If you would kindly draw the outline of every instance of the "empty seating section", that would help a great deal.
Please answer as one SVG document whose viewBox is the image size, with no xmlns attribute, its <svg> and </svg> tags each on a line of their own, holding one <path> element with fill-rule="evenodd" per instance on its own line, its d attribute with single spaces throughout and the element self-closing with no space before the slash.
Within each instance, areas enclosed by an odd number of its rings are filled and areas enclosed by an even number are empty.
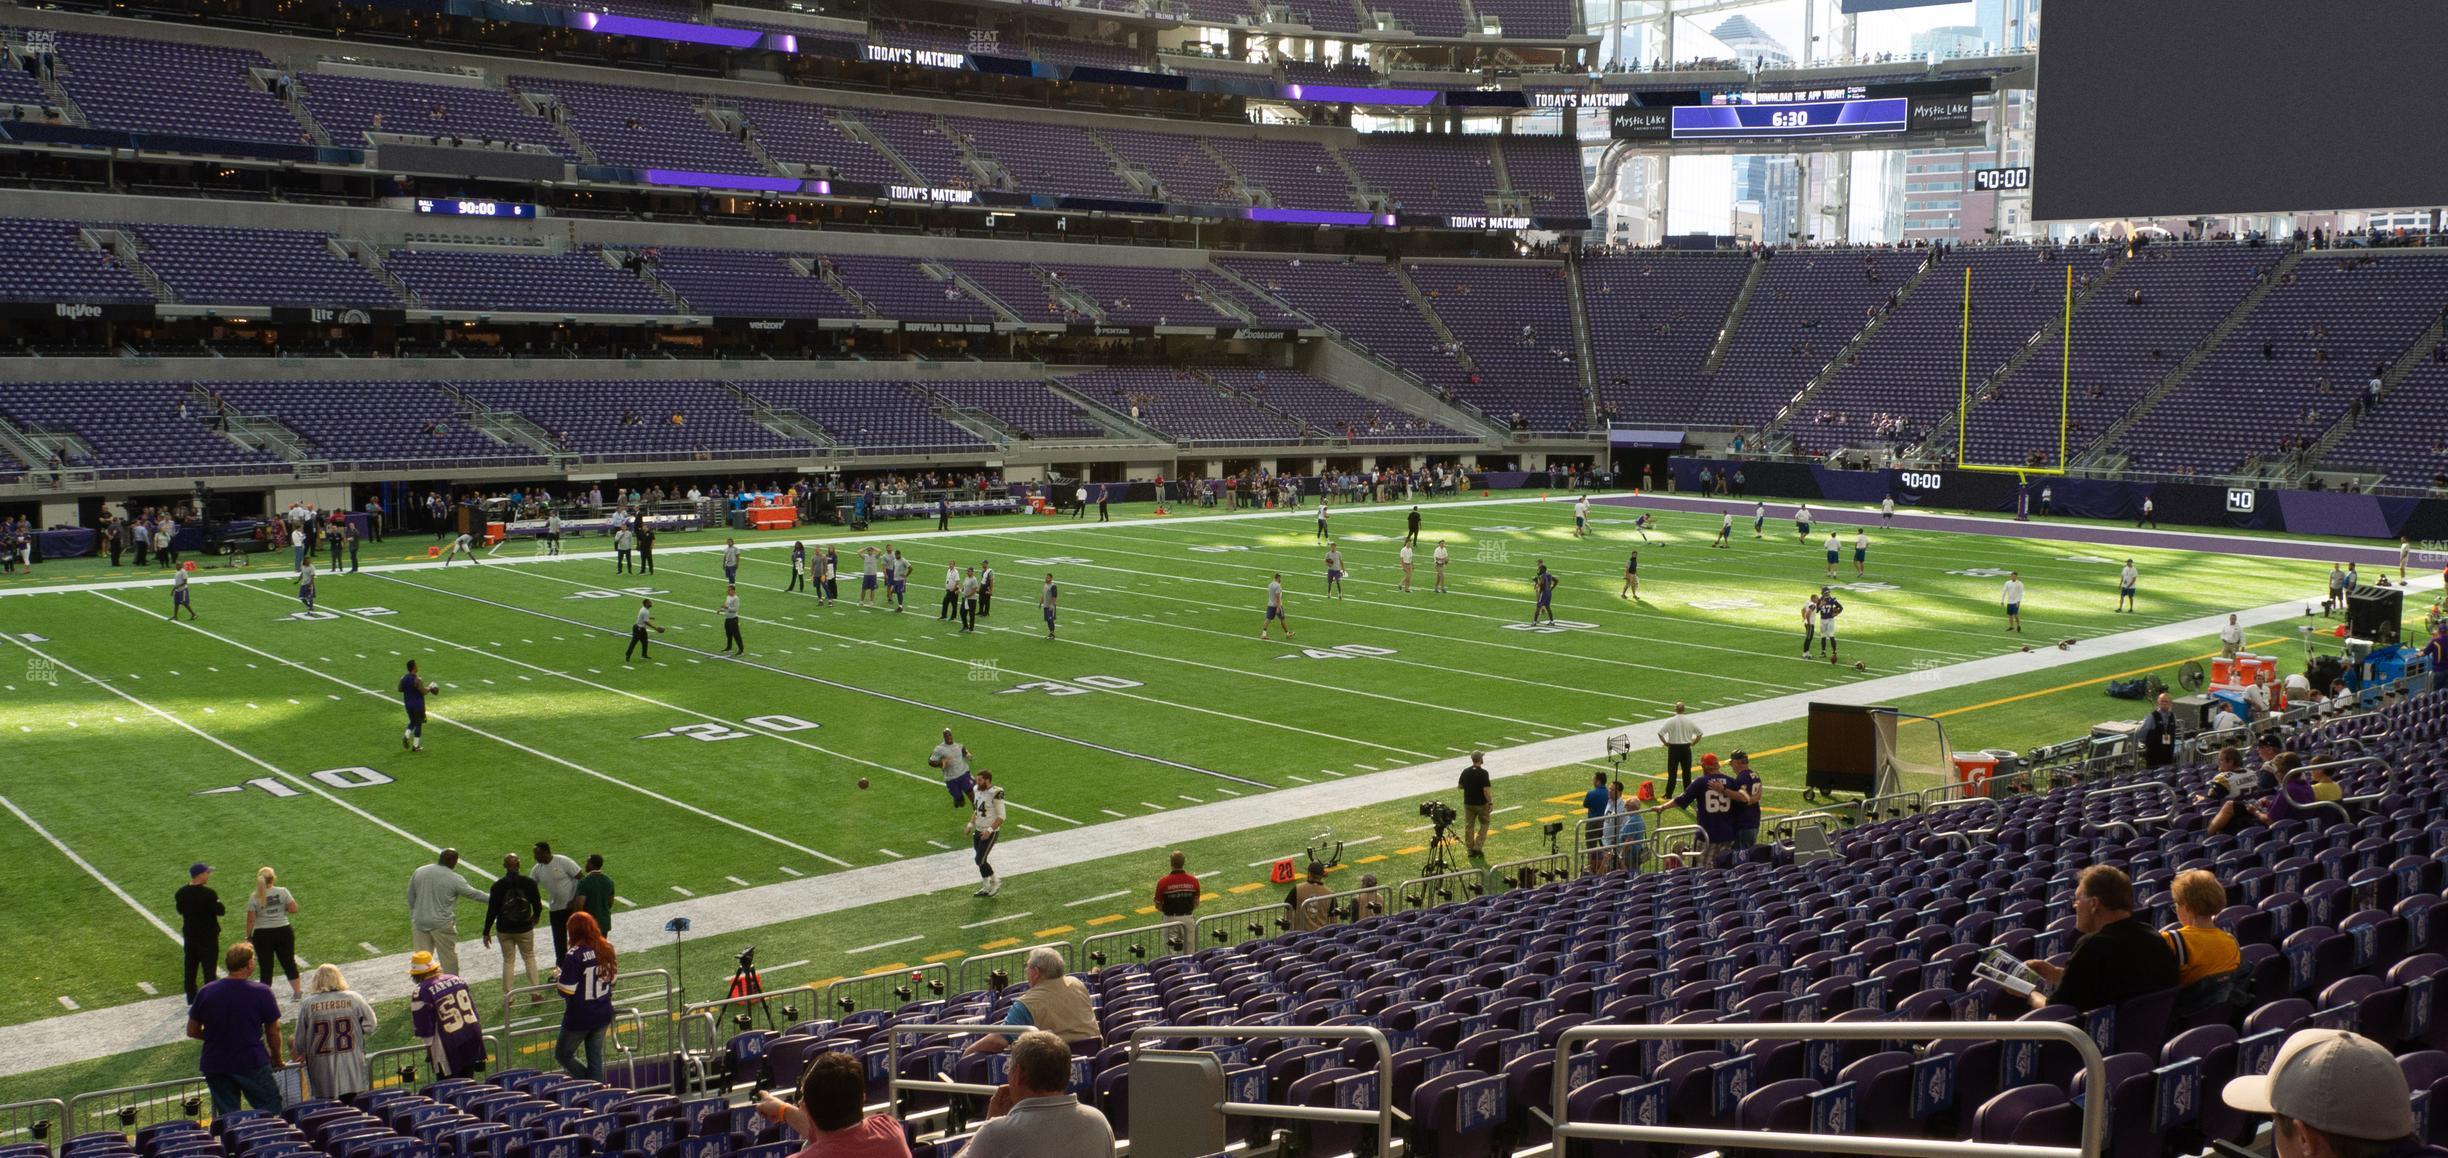
<svg viewBox="0 0 2448 1158">
<path fill-rule="evenodd" d="M 389 288 L 359 262 L 334 252 L 327 236 L 311 232 L 142 224 L 125 227 L 143 239 L 142 260 L 182 301 L 291 307 L 363 307 L 396 308 L 402 304 Z"/>
<path fill-rule="evenodd" d="M 1466 28 L 1461 7 L 1453 0 L 1364 0 L 1363 6 L 1373 11 L 1390 13 L 1412 32 L 1422 36 L 1451 37 L 1465 35 Z"/>
<path fill-rule="evenodd" d="M 2235 246 L 2162 246 L 2143 249 L 2075 310 L 2071 359 L 2069 454 L 2085 449 L 2128 412 L 2225 318 L 2253 287 L 2253 272 L 2270 261 L 2265 251 Z M 1962 437 L 1968 461 L 1991 464 L 2025 463 L 2036 450 L 2052 461 L 2057 453 L 2062 345 L 2053 340 L 2016 370 L 1995 396 L 1974 402 Z M 2136 290 L 2143 295 L 2139 304 L 2129 299 Z"/>
<path fill-rule="evenodd" d="M 717 382 L 681 380 L 621 381 L 467 381 L 460 388 L 488 408 L 514 412 L 545 430 L 562 448 L 607 460 L 688 459 L 698 457 L 776 457 L 813 451 L 809 444 L 779 435 L 751 420 L 744 403 Z"/>
<path fill-rule="evenodd" d="M 1255 17 L 1249 0 L 1188 0 L 1186 7 L 1190 19 L 1201 22 L 1229 25 L 1251 23 Z"/>
<path fill-rule="evenodd" d="M 1040 264 L 1041 268 L 1067 288 L 1093 299 L 1113 325 L 1239 326 L 1240 320 L 1219 311 L 1198 297 L 1179 270 L 1160 267 L 1104 266 Z"/>
<path fill-rule="evenodd" d="M 29 106 L 36 109 L 52 107 L 54 103 L 35 78 L 17 67 L 0 66 L 0 104 Z"/>
<path fill-rule="evenodd" d="M 609 264 L 604 254 L 590 247 L 563 254 L 451 250 L 392 250 L 383 263 L 430 308 L 561 313 L 669 314 L 675 310 L 629 271 Z"/>
<path fill-rule="evenodd" d="M 1573 5 L 1555 0 L 1475 0 L 1471 8 L 1482 17 L 1493 16 L 1499 18 L 1503 34 L 1510 38 L 1571 36 L 1576 31 Z"/>
<path fill-rule="evenodd" d="M 1488 414 L 1505 419 L 1518 412 L 1531 430 L 1577 432 L 1588 429 L 1589 417 L 1575 352 L 1576 346 L 1564 267 L 1555 263 L 1504 263 L 1416 262 L 1404 266 L 1432 309 L 1474 362 L 1478 381 L 1460 385 L 1457 392 Z"/>
<path fill-rule="evenodd" d="M 430 382 L 313 381 L 309 382 L 213 382 L 212 391 L 239 413 L 269 415 L 306 438 L 319 455 L 333 460 L 359 463 L 361 470 L 375 464 L 428 464 L 444 462 L 481 462 L 489 466 L 541 462 L 541 457 L 524 447 L 507 446 L 477 432 L 457 418 L 458 407 Z"/>
<path fill-rule="evenodd" d="M 1258 326 L 1296 329 L 1313 327 L 1315 323 L 1288 309 L 1271 299 L 1251 292 L 1220 272 L 1204 269 L 1186 271 L 1191 280 L 1207 287 L 1213 294 L 1236 302 L 1253 317 Z"/>
<path fill-rule="evenodd" d="M 2280 438 L 2316 440 L 2343 415 L 2371 376 L 2398 360 L 2437 318 L 2448 295 L 2448 255 L 2411 249 L 2368 256 L 2323 252 L 2306 255 L 2224 341 L 2167 397 L 2118 441 L 2137 469 L 2212 474 L 2233 471 L 2249 457 L 2277 457 Z"/>
<path fill-rule="evenodd" d="M 923 388 L 957 406 L 974 408 L 1030 438 L 1101 437 L 1107 432 L 1069 400 L 1052 392 L 1043 381 L 1033 380 L 958 380 L 923 383 Z"/>
<path fill-rule="evenodd" d="M 1210 154 L 1201 147 L 1199 137 L 1101 128 L 1094 134 L 1124 160 L 1147 171 L 1159 182 L 1162 198 L 1175 202 L 1199 204 L 1235 204 L 1243 199 L 1233 187 L 1230 177 Z"/>
<path fill-rule="evenodd" d="M 1183 442 L 1297 442 L 1302 433 L 1297 423 L 1260 405 L 1255 398 L 1233 392 L 1191 372 L 1164 368 L 1112 368 L 1085 372 L 1064 378 L 1065 385 L 1077 393 L 1170 437 Z"/>
<path fill-rule="evenodd" d="M 1148 53 L 1120 44 L 1046 35 L 1032 35 L 1027 42 L 1027 53 L 1030 58 L 1060 64 L 1148 72 L 1153 67 Z"/>
<path fill-rule="evenodd" d="M 1270 295 L 1307 315 L 1357 345 L 1425 381 L 1431 388 L 1460 390 L 1470 385 L 1457 357 L 1440 349 L 1441 342 L 1382 262 L 1278 260 L 1220 256 L 1214 260 Z"/>
<path fill-rule="evenodd" d="M 948 137 L 939 120 L 931 115 L 868 108 L 845 110 L 838 115 L 852 116 L 880 139 L 930 187 L 969 188 L 978 185 L 977 177 L 962 155 L 959 146 Z"/>
<path fill-rule="evenodd" d="M 761 400 L 806 414 L 838 442 L 872 451 L 980 451 L 991 447 L 974 433 L 937 415 L 933 404 L 902 382 L 863 380 L 760 381 L 747 388 Z"/>
<path fill-rule="evenodd" d="M 744 98 L 737 104 L 755 132 L 755 139 L 768 155 L 783 163 L 823 166 L 835 177 L 888 184 L 905 183 L 908 177 L 865 142 L 851 137 L 834 121 L 831 109 L 803 102 Z"/>
<path fill-rule="evenodd" d="M 813 256 L 794 259 L 782 254 L 737 250 L 686 248 L 659 250 L 653 272 L 660 279 L 698 311 L 717 315 L 778 318 L 853 318 L 865 315 L 815 272 Z"/>
<path fill-rule="evenodd" d="M 765 174 L 769 171 L 736 138 L 717 129 L 700 108 L 701 98 L 691 94 L 523 76 L 511 80 L 520 91 L 553 95 L 565 109 L 567 126 L 607 165 L 735 174 Z"/>
<path fill-rule="evenodd" d="M 870 27 L 877 41 L 887 46 L 961 54 L 977 53 L 992 54 L 1000 46 L 1000 37 L 990 32 L 982 38 L 973 35 L 971 30 L 952 26 L 899 20 L 871 22 Z"/>
<path fill-rule="evenodd" d="M 311 73 L 300 78 L 301 100 L 337 147 L 363 147 L 371 143 L 365 134 L 375 132 L 426 137 L 456 137 L 471 141 L 495 140 L 534 146 L 575 161 L 574 153 L 549 122 L 527 110 L 514 95 L 491 88 L 411 82 L 334 73 Z"/>
<path fill-rule="evenodd" d="M 1388 135 L 1362 136 L 1360 147 L 1344 150 L 1344 155 L 1373 193 L 1385 198 L 1394 211 L 1420 213 L 1477 214 L 1488 212 L 1487 198 L 1499 185 L 1491 154 L 1492 136 Z"/>
<path fill-rule="evenodd" d="M 131 270 L 108 253 L 80 243 L 81 224 L 66 221 L 0 216 L 0 299 L 81 303 L 148 302 L 154 297 Z"/>
<path fill-rule="evenodd" d="M 1309 140 L 1262 140 L 1228 137 L 1208 138 L 1205 143 L 1246 180 L 1269 193 L 1271 204 L 1276 207 L 1348 211 L 1360 206 L 1348 179 L 1324 146 Z"/>
<path fill-rule="evenodd" d="M 995 299 L 1025 322 L 1061 322 L 1081 320 L 1076 311 L 1060 301 L 1056 290 L 1044 282 L 1034 266 L 1021 262 L 997 261 L 956 261 L 945 263 Z"/>
<path fill-rule="evenodd" d="M 886 317 L 929 322 L 993 322 L 997 316 L 989 305 L 974 298 L 952 281 L 925 274 L 916 260 L 904 257 L 851 255 L 841 254 L 819 258 L 848 288 Z"/>
<path fill-rule="evenodd" d="M 2436 487 L 2438 477 L 2448 473 L 2448 364 L 2435 357 L 2418 365 L 2372 409 L 2368 410 L 2325 458 L 2337 465 L 2384 471 L 2391 485 Z"/>
<path fill-rule="evenodd" d="M 1238 368 L 1211 368 L 1203 371 L 1212 379 L 1287 414 L 1332 438 L 1346 438 L 1357 443 L 1427 442 L 1460 440 L 1469 437 L 1438 424 L 1352 393 L 1299 371 Z"/>
<path fill-rule="evenodd" d="M 70 460 L 62 465 L 127 473 L 193 471 L 206 474 L 240 470 L 286 469 L 285 461 L 263 452 L 244 449 L 214 431 L 202 405 L 191 406 L 188 417 L 180 417 L 181 403 L 190 398 L 190 387 L 184 382 L 112 382 L 107 384 L 42 382 L 0 384 L 0 414 L 20 425 L 76 433 L 93 451 L 92 459 Z"/>
<path fill-rule="evenodd" d="M 1357 32 L 1362 30 L 1355 0 L 1262 0 L 1261 8 L 1281 7 L 1289 10 L 1295 23 L 1305 24 L 1319 31 Z"/>
<path fill-rule="evenodd" d="M 950 116 L 946 121 L 968 143 L 972 151 L 996 158 L 1020 191 L 1050 195 L 1127 199 L 1144 199 L 1115 172 L 1110 158 L 1075 128 L 1039 122 Z"/>
<path fill-rule="evenodd" d="M 1532 215 L 1578 217 L 1588 212 L 1579 142 L 1554 136 L 1509 136 L 1498 138 L 1500 150 L 1505 160 L 1508 189 L 1526 202 Z"/>
<path fill-rule="evenodd" d="M 258 84 L 253 70 L 273 71 L 270 61 L 254 51 L 80 33 L 62 33 L 57 36 L 58 54 L 66 63 L 58 78 L 89 124 L 110 129 L 261 142 L 300 143 L 306 133 L 280 100 Z"/>
<path fill-rule="evenodd" d="M 1691 417 L 1697 423 L 1738 426 L 1765 421 L 1803 388 L 1867 322 L 1871 311 L 1902 287 L 1922 260 L 1920 253 L 1875 250 L 1804 250 L 1775 253 L 1764 269 L 1701 406 Z"/>
<path fill-rule="evenodd" d="M 1587 257 L 1580 271 L 1580 285 L 1600 396 L 1623 421 L 1672 423 L 1690 420 L 1711 388 L 1702 375 L 1705 364 L 1751 263 L 1746 257 L 1730 254 L 1684 254 L 1663 252 Z"/>
<path fill-rule="evenodd" d="M 2072 249 L 2062 251 L 2018 248 L 1955 250 L 1885 321 L 1871 340 L 1812 397 L 1808 414 L 1786 427 L 1804 448 L 1815 452 L 1878 441 L 1870 420 L 1880 414 L 1903 418 L 1924 432 L 1954 409 L 1962 362 L 1963 279 L 1968 270 L 1972 281 L 1970 365 L 1975 376 L 2001 365 L 2062 313 L 2065 271 L 2070 264 L 2078 275 L 2096 276 L 2102 269 L 2098 251 Z M 1820 411 L 1843 421 L 1812 421 Z"/>
</svg>

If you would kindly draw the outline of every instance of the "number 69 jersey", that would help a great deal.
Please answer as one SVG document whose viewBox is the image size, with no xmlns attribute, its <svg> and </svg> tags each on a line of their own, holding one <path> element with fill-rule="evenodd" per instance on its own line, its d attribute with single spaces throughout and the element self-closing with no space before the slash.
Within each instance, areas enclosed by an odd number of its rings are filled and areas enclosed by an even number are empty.
<svg viewBox="0 0 2448 1158">
<path fill-rule="evenodd" d="M 466 982 L 445 972 L 419 980 L 410 1002 L 413 1033 L 429 1042 L 435 1066 L 447 1077 L 465 1077 L 481 1071 L 485 1060 L 485 1042 L 473 999 Z"/>
</svg>

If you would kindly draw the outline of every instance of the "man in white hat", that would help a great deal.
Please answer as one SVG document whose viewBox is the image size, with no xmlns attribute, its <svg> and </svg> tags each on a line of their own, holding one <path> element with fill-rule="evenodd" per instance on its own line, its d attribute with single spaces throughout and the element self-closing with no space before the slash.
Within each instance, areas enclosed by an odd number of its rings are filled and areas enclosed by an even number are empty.
<svg viewBox="0 0 2448 1158">
<path fill-rule="evenodd" d="M 2416 1125 L 2407 1083 L 2395 1059 L 2380 1044 L 2354 1033 L 2325 1029 L 2295 1031 L 2279 1048 L 2267 1075 L 2239 1077 L 2229 1082 L 2221 1093 L 2227 1105 L 2243 1112 L 2272 1115 L 2275 1153 L 2279 1158 L 2412 1158 L 2447 1153 L 2415 1138 Z"/>
</svg>

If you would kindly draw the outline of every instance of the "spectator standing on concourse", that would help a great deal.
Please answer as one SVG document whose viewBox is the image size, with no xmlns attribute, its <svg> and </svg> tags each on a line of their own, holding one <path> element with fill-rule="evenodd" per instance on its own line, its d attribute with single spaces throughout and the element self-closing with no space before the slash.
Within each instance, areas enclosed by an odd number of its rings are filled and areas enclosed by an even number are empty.
<svg viewBox="0 0 2448 1158">
<path fill-rule="evenodd" d="M 435 862 L 417 868 L 406 892 L 412 919 L 412 950 L 431 951 L 443 972 L 458 975 L 456 905 L 461 898 L 484 902 L 489 900 L 488 894 L 472 887 L 456 870 L 459 857 L 456 849 L 444 848 Z"/>
<path fill-rule="evenodd" d="M 2059 1003 L 2086 1012 L 2146 994 L 2178 988 L 2180 972 L 2175 955 L 2164 940 L 2134 917 L 2134 898 L 2131 880 L 2121 869 L 2106 865 L 2093 865 L 2078 876 L 2073 908 L 2077 929 L 2082 935 L 2065 967 L 2041 960 L 2026 961 L 2026 966 L 2052 987 L 2049 994 L 2036 990 L 2029 995 L 2033 1009 Z"/>
<path fill-rule="evenodd" d="M 238 1110 L 242 1099 L 253 1108 L 278 1113 L 285 1105 L 274 1073 L 283 1056 L 279 1030 L 281 1018 L 277 999 L 269 987 L 252 979 L 257 962 L 253 945 L 243 941 L 231 944 L 224 959 L 224 977 L 203 987 L 189 1009 L 185 1036 L 201 1042 L 198 1067 L 210 1092 L 213 1116 L 218 1118 Z"/>
</svg>

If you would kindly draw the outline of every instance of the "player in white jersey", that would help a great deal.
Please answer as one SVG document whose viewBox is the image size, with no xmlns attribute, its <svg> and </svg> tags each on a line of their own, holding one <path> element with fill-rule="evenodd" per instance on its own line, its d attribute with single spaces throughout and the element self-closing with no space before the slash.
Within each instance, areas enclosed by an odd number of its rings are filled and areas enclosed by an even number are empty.
<svg viewBox="0 0 2448 1158">
<path fill-rule="evenodd" d="M 1766 507 L 1764 501 L 1756 504 L 1754 515 L 1754 536 L 1755 540 L 1764 538 L 1764 526 L 1767 516 Z"/>
<path fill-rule="evenodd" d="M 469 533 L 463 532 L 457 536 L 445 555 L 443 564 L 446 568 L 450 563 L 462 554 L 466 555 L 472 564 L 481 564 L 474 549 L 472 537 Z"/>
<path fill-rule="evenodd" d="M 1798 542 L 1807 543 L 1813 523 L 1813 514 L 1806 502 L 1798 506 L 1793 517 L 1798 535 Z"/>
<path fill-rule="evenodd" d="M 1586 538 L 1588 531 L 1589 501 L 1586 496 L 1576 500 L 1573 508 L 1574 534 L 1576 538 Z"/>
<path fill-rule="evenodd" d="M 947 563 L 946 571 L 943 579 L 943 593 L 939 611 L 939 620 L 951 620 L 957 614 L 962 586 L 962 573 L 957 564 Z"/>
<path fill-rule="evenodd" d="M 2129 558 L 2121 569 L 2119 577 L 2119 600 L 2117 612 L 2136 612 L 2136 590 L 2138 583 L 2138 573 L 2133 560 Z"/>
<path fill-rule="evenodd" d="M 1322 491 L 1319 497 L 1316 518 L 1316 540 L 1327 541 L 1329 532 L 1329 511 L 1326 496 Z"/>
<path fill-rule="evenodd" d="M 191 601 L 188 573 L 183 567 L 175 570 L 172 586 L 173 594 L 173 610 L 168 617 L 174 621 L 177 617 L 180 609 L 184 608 L 191 623 L 196 618 Z"/>
<path fill-rule="evenodd" d="M 1729 510 L 1721 515 L 1721 527 L 1715 539 L 1710 546 L 1714 548 L 1730 548 L 1730 538 L 1734 525 L 1734 518 Z"/>
<path fill-rule="evenodd" d="M 1865 576 L 1867 552 L 1869 545 L 1866 529 L 1857 529 L 1853 544 L 1853 560 L 1855 564 L 1857 578 Z"/>
<path fill-rule="evenodd" d="M 879 563 L 884 554 L 872 545 L 860 548 L 862 569 L 858 605 L 864 609 L 874 606 L 877 591 Z"/>
<path fill-rule="evenodd" d="M 726 584 L 735 584 L 741 553 L 735 539 L 727 539 L 721 555 L 721 561 L 725 577 Z"/>
<path fill-rule="evenodd" d="M 739 599 L 735 585 L 727 585 L 726 596 L 721 608 L 721 613 L 725 634 L 723 653 L 730 654 L 734 649 L 744 658 L 745 649 L 740 632 Z"/>
<path fill-rule="evenodd" d="M 546 554 L 552 556 L 560 556 L 563 529 L 560 517 L 556 511 L 548 513 L 544 535 Z"/>
<path fill-rule="evenodd" d="M 1399 591 L 1410 592 L 1414 565 L 1414 553 L 1409 543 L 1405 542 L 1398 551 L 1398 557 L 1401 574 Z"/>
<path fill-rule="evenodd" d="M 1332 598 L 1341 599 L 1341 583 L 1344 575 L 1343 558 L 1338 546 L 1330 540 L 1328 549 L 1325 555 L 1326 591 Z"/>
<path fill-rule="evenodd" d="M 306 561 L 297 576 L 298 596 L 308 612 L 314 610 L 317 593 L 315 568 L 311 561 Z"/>
<path fill-rule="evenodd" d="M 1438 593 L 1446 593 L 1446 569 L 1450 559 L 1450 553 L 1444 542 L 1439 540 L 1432 554 L 1432 561 L 1434 569 L 1434 577 L 1433 590 Z"/>
<path fill-rule="evenodd" d="M 1895 507 L 1894 498 L 1890 495 L 1882 498 L 1881 511 L 1883 522 L 1892 523 Z"/>
<path fill-rule="evenodd" d="M 1831 529 L 1826 539 L 1824 546 L 1826 565 L 1826 577 L 1835 578 L 1840 552 L 1839 534 Z"/>
<path fill-rule="evenodd" d="M 973 857 L 983 883 L 974 896 L 989 897 L 999 892 L 1001 883 L 990 862 L 991 853 L 1005 819 L 1005 810 L 1002 791 L 994 786 L 993 772 L 981 768 L 977 773 L 971 816 L 965 831 L 973 844 Z"/>
<path fill-rule="evenodd" d="M 1284 625 L 1285 639 L 1289 640 L 1294 636 L 1284 609 L 1284 596 L 1280 573 L 1273 573 L 1266 589 L 1266 604 L 1265 621 L 1262 625 L 1261 640 L 1267 639 L 1269 630 L 1275 622 L 1281 621 Z"/>
<path fill-rule="evenodd" d="M 2019 577 L 2019 572 L 2010 571 L 2009 576 L 2002 588 L 2002 602 L 2005 607 L 2010 631 L 2018 634 L 2022 632 L 2020 621 L 2020 611 L 2024 596 L 2024 586 Z"/>
</svg>

